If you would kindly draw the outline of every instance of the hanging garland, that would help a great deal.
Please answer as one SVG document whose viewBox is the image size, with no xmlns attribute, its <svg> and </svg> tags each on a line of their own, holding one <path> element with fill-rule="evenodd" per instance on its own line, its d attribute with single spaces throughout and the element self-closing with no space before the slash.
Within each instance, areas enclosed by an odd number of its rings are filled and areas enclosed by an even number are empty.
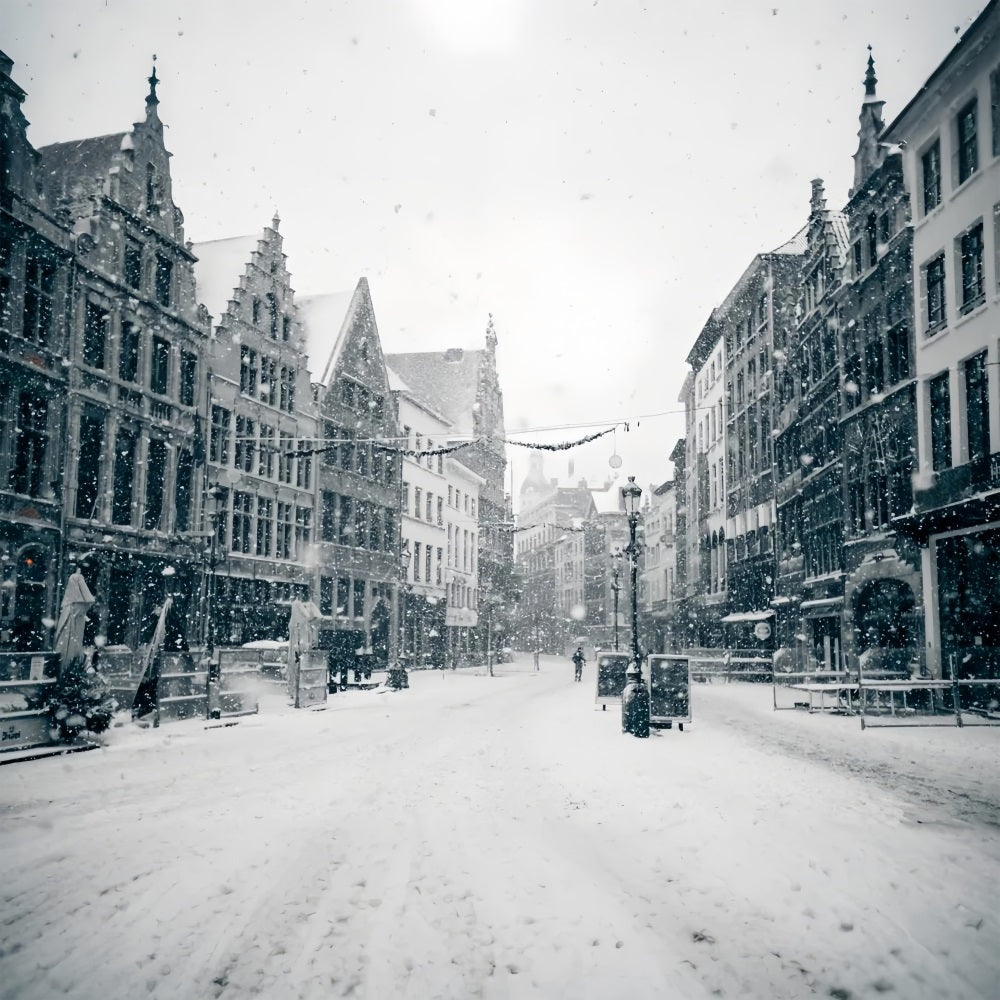
<svg viewBox="0 0 1000 1000">
<path fill-rule="evenodd" d="M 385 439 L 360 439 L 350 438 L 327 440 L 329 443 L 319 447 L 295 450 L 286 454 L 290 457 L 306 457 L 336 450 L 341 444 L 372 444 L 375 449 L 388 454 L 398 454 L 406 457 L 415 458 L 451 454 L 474 445 L 490 441 L 499 441 L 510 445 L 534 450 L 555 451 L 565 451 L 593 441 L 613 432 L 617 429 L 613 426 L 575 440 L 548 444 L 532 442 L 524 442 L 496 436 L 484 436 L 442 447 L 421 450 L 399 447 L 385 443 Z"/>
</svg>

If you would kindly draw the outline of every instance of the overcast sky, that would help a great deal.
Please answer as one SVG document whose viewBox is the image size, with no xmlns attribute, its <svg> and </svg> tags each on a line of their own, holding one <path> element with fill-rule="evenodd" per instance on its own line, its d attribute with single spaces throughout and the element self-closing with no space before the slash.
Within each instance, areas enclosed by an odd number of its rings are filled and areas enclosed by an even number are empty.
<svg viewBox="0 0 1000 1000">
<path fill-rule="evenodd" d="M 678 398 L 693 340 L 757 252 L 773 249 L 795 233 L 807 219 L 811 178 L 825 178 L 829 208 L 842 208 L 850 186 L 868 45 L 872 43 L 887 122 L 902 110 L 987 0 L 896 0 L 683 2 L 616 0 L 366 0 L 209 3 L 204 0 L 0 0 L 0 47 L 15 61 L 14 78 L 27 92 L 28 137 L 35 146 L 125 130 L 141 117 L 154 52 L 176 200 L 194 242 L 260 231 L 278 210 L 296 292 L 347 290 L 367 276 L 386 352 L 481 346 L 489 312 L 494 315 L 508 431 L 567 425 L 565 430 L 521 436 L 533 440 L 572 439 L 615 421 L 630 421 L 630 430 L 546 461 L 549 474 L 604 476 L 614 447 L 642 486 L 668 478 L 667 455 L 684 428 Z M 527 452 L 513 453 L 515 492 L 527 468 Z"/>
</svg>

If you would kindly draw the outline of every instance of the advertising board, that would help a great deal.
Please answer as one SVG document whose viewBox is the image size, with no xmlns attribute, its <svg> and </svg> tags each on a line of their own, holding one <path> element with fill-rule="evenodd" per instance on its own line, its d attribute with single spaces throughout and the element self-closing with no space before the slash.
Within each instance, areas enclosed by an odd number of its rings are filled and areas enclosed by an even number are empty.
<svg viewBox="0 0 1000 1000">
<path fill-rule="evenodd" d="M 608 704 L 620 704 L 622 693 L 626 684 L 626 674 L 631 658 L 628 653 L 602 652 L 596 655 L 596 689 L 595 704 L 601 705 L 602 709 Z"/>
<path fill-rule="evenodd" d="M 690 692 L 690 671 L 688 657 L 668 654 L 652 654 L 648 657 L 650 685 L 650 724 L 656 726 L 667 726 L 677 723 L 679 729 L 683 729 L 683 723 L 691 721 Z"/>
</svg>

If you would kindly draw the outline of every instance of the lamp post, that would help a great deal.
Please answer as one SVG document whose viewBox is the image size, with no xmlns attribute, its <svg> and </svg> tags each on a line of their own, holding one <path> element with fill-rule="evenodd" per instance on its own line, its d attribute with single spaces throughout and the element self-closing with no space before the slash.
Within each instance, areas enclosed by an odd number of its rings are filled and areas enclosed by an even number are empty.
<svg viewBox="0 0 1000 1000">
<path fill-rule="evenodd" d="M 619 651 L 619 617 L 620 573 L 621 553 L 616 551 L 613 555 L 613 578 L 611 586 L 614 597 L 614 650 Z"/>
<path fill-rule="evenodd" d="M 408 687 L 408 679 L 405 664 L 402 658 L 404 651 L 406 632 L 405 624 L 409 567 L 412 559 L 412 554 L 408 541 L 401 541 L 400 562 L 401 579 L 398 592 L 399 598 L 399 623 L 396 662 L 389 668 L 387 680 L 388 686 L 397 689 Z"/>
<path fill-rule="evenodd" d="M 212 509 L 209 514 L 211 528 L 209 554 L 209 578 L 206 590 L 205 634 L 206 694 L 206 714 L 208 718 L 219 718 L 222 712 L 215 704 L 216 688 L 221 679 L 220 666 L 215 657 L 215 644 L 214 639 L 215 623 L 214 619 L 217 600 L 216 590 L 217 586 L 216 568 L 218 563 L 218 526 L 221 513 L 220 504 L 227 494 L 226 489 L 216 484 L 208 489 L 206 496 L 212 501 Z"/>
<path fill-rule="evenodd" d="M 637 582 L 639 549 L 636 534 L 640 513 L 641 488 L 635 483 L 635 476 L 629 476 L 627 485 L 621 489 L 622 497 L 629 526 L 630 540 L 627 551 L 630 568 L 632 625 L 632 659 L 626 675 L 627 683 L 622 695 L 622 731 L 641 738 L 649 737 L 650 699 L 649 692 L 641 676 L 641 661 L 638 636 Z"/>
</svg>

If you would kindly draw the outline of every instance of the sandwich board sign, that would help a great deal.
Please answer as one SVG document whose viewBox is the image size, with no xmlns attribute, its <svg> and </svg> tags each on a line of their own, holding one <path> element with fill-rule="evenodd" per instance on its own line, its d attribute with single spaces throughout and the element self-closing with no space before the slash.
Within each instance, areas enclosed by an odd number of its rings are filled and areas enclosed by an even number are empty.
<svg viewBox="0 0 1000 1000">
<path fill-rule="evenodd" d="M 596 689 L 595 704 L 601 705 L 603 711 L 608 704 L 620 704 L 623 690 L 626 684 L 626 673 L 632 657 L 627 653 L 609 652 L 601 652 L 596 655 Z"/>
<path fill-rule="evenodd" d="M 668 727 L 677 722 L 679 729 L 683 730 L 683 723 L 691 721 L 690 694 L 690 675 L 689 662 L 686 656 L 666 654 L 651 654 L 648 658 L 650 686 L 650 725 Z"/>
</svg>

